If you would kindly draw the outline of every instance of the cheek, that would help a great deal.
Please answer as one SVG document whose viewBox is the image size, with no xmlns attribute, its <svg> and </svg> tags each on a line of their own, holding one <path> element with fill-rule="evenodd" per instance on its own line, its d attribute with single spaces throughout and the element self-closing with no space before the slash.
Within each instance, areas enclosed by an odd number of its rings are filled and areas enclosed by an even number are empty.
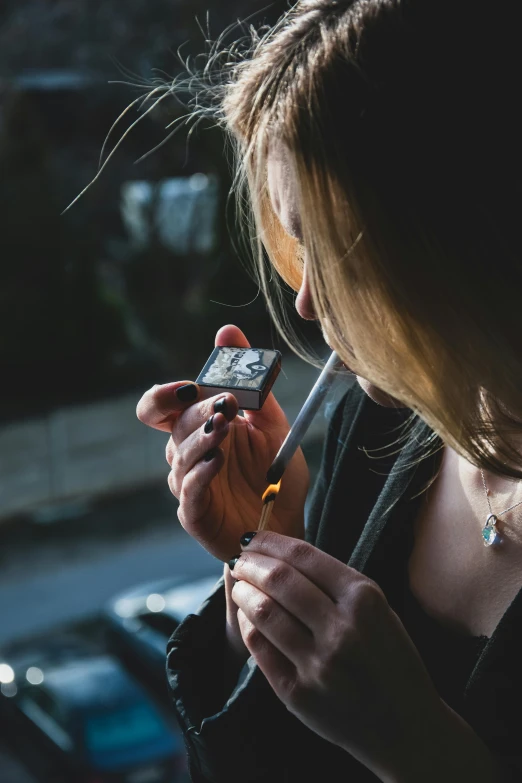
<svg viewBox="0 0 522 783">
<path fill-rule="evenodd" d="M 384 392 L 372 383 L 360 376 L 356 376 L 360 386 L 367 395 L 371 399 L 376 403 L 384 407 L 397 408 L 406 407 L 400 401 Z"/>
</svg>

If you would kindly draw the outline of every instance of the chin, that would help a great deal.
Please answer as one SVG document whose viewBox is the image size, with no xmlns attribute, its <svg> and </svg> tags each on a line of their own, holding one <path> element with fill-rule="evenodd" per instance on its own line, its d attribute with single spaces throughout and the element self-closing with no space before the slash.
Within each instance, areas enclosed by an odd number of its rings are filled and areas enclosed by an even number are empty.
<svg viewBox="0 0 522 783">
<path fill-rule="evenodd" d="M 372 401 L 381 406 L 391 408 L 402 408 L 406 407 L 401 401 L 389 395 L 367 380 L 356 374 L 357 381 L 363 390 Z"/>
<path fill-rule="evenodd" d="M 383 391 L 372 383 L 355 372 L 350 367 L 346 362 L 343 362 L 344 367 L 355 376 L 361 388 L 372 401 L 381 406 L 389 408 L 407 408 L 402 402 Z M 323 329 L 323 338 L 330 349 L 334 350 L 329 340 L 327 331 Z"/>
</svg>

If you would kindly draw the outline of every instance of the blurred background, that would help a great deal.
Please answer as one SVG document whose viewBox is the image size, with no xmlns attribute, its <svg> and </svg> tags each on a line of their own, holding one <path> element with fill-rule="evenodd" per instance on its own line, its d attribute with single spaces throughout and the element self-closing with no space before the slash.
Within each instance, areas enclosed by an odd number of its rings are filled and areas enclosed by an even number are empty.
<svg viewBox="0 0 522 783">
<path fill-rule="evenodd" d="M 274 389 L 291 422 L 319 373 L 282 346 L 234 247 L 233 204 L 227 206 L 230 174 L 220 131 L 202 123 L 188 141 L 183 130 L 136 165 L 137 161 L 164 141 L 168 125 L 184 111 L 172 97 L 143 119 L 125 140 L 97 182 L 67 213 L 62 212 L 96 174 L 102 145 L 113 122 L 155 77 L 173 78 L 182 69 L 178 58 L 205 52 L 207 35 L 214 40 L 238 19 L 271 25 L 288 6 L 284 1 L 239 0 L 3 0 L 0 11 L 0 364 L 2 368 L 0 430 L 0 779 L 5 783 L 38 781 L 159 783 L 185 780 L 184 753 L 165 698 L 164 641 L 187 612 L 195 609 L 219 575 L 222 567 L 187 536 L 177 522 L 176 503 L 166 487 L 165 435 L 146 429 L 135 417 L 136 400 L 154 383 L 196 377 L 211 351 L 216 330 L 225 323 L 237 323 L 256 346 L 283 351 L 283 370 Z M 322 413 L 306 439 L 305 450 L 314 473 L 317 467 L 325 421 Z M 138 104 L 125 116 L 109 140 L 108 151 L 140 114 Z M 315 327 L 306 327 L 305 338 L 317 343 Z M 236 27 L 228 40 L 242 34 Z"/>
</svg>

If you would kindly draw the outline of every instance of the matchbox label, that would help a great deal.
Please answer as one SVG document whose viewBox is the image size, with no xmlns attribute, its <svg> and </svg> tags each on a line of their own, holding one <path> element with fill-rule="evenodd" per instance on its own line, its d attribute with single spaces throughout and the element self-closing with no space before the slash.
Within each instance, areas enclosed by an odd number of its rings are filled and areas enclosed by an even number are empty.
<svg viewBox="0 0 522 783">
<path fill-rule="evenodd" d="M 229 347 L 220 347 L 214 351 L 199 377 L 197 382 L 215 386 L 250 389 L 262 392 L 268 380 L 272 384 L 276 377 L 268 379 L 269 375 L 277 364 L 280 356 L 279 352 L 266 349 L 248 349 Z"/>
</svg>

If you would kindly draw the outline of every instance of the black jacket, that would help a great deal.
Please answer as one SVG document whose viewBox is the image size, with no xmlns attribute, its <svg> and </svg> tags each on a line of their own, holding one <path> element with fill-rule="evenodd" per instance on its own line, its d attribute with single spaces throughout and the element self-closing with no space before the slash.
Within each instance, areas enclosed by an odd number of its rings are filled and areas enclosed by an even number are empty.
<svg viewBox="0 0 522 783">
<path fill-rule="evenodd" d="M 499 781 L 522 781 L 522 590 L 507 611 L 490 639 L 474 639 L 451 632 L 411 608 L 406 577 L 406 560 L 412 545 L 411 522 L 419 501 L 419 492 L 436 471 L 440 452 L 419 461 L 427 440 L 433 448 L 441 443 L 425 424 L 405 409 L 386 409 L 375 404 L 355 385 L 341 401 L 329 426 L 321 469 L 308 512 L 307 539 L 324 551 L 371 577 L 379 584 L 415 642 L 442 697 L 472 726 L 499 761 Z M 225 596 L 221 581 L 197 614 L 189 616 L 176 631 L 168 645 L 167 673 L 173 700 L 186 741 L 193 781 L 204 783 L 226 783 L 237 776 L 246 783 L 288 783 L 326 780 L 376 783 L 376 777 L 344 751 L 322 739 L 298 721 L 275 696 L 263 675 L 250 658 L 242 679 L 229 696 L 223 681 L 224 662 Z M 389 446 L 402 434 L 408 433 L 405 442 Z"/>
</svg>

